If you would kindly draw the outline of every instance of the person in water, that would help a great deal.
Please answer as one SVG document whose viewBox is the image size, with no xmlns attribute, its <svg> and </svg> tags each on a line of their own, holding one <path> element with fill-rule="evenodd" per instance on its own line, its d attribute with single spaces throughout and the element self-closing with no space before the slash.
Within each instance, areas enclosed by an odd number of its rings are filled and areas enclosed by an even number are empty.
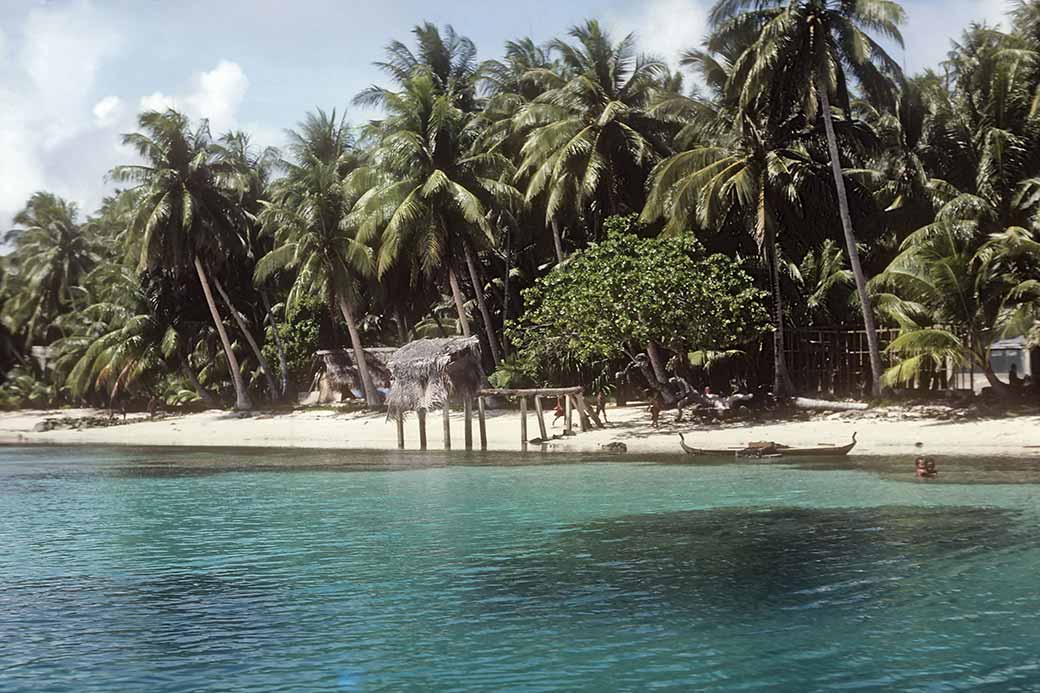
<svg viewBox="0 0 1040 693">
<path fill-rule="evenodd" d="M 937 474 L 935 462 L 932 458 L 925 456 L 918 456 L 915 461 L 915 474 L 917 478 L 934 478 Z"/>
</svg>

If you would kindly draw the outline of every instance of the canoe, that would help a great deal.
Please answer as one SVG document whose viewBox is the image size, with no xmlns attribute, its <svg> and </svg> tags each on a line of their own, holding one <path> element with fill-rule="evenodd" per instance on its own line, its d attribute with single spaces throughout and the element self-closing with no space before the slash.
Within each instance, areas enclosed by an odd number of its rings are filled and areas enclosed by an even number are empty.
<svg viewBox="0 0 1040 693">
<path fill-rule="evenodd" d="M 718 449 L 707 449 L 691 447 L 685 443 L 684 435 L 680 434 L 680 445 L 686 454 L 696 456 L 727 456 L 760 458 L 797 457 L 838 457 L 847 455 L 856 445 L 856 433 L 853 433 L 852 440 L 849 444 L 841 446 L 822 444 L 814 448 L 793 448 L 778 444 L 770 444 L 756 443 L 744 448 Z"/>
</svg>

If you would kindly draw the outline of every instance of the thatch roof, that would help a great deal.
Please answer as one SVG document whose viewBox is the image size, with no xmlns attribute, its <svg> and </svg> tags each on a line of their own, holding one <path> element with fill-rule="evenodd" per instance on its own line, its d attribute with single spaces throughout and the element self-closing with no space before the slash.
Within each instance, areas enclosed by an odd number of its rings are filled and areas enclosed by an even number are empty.
<svg viewBox="0 0 1040 693">
<path fill-rule="evenodd" d="M 315 371 L 311 385 L 311 394 L 305 401 L 309 404 L 339 402 L 353 397 L 364 390 L 356 364 L 353 351 L 348 349 L 320 350 L 315 355 Z M 389 387 L 390 375 L 386 362 L 396 349 L 390 348 L 370 348 L 363 351 L 374 386 L 378 389 Z"/>
<path fill-rule="evenodd" d="M 482 368 L 479 340 L 473 336 L 414 340 L 398 349 L 389 360 L 388 365 L 391 375 L 391 389 L 387 399 L 388 413 L 392 418 L 407 411 L 430 410 L 445 403 L 451 398 L 474 397 L 485 384 L 485 376 Z"/>
</svg>

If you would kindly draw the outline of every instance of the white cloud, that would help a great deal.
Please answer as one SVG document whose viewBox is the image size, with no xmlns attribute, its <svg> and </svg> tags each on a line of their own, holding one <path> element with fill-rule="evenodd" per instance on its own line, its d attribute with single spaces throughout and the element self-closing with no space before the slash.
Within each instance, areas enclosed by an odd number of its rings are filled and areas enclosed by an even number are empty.
<svg viewBox="0 0 1040 693">
<path fill-rule="evenodd" d="M 127 101 L 121 95 L 97 93 L 99 72 L 110 66 L 123 41 L 112 28 L 112 21 L 104 17 L 86 0 L 69 5 L 38 7 L 27 13 L 21 26 L 7 27 L 0 37 L 0 59 L 5 52 L 14 59 L 0 62 L 0 192 L 0 230 L 7 229 L 14 214 L 34 191 L 45 189 L 79 203 L 84 212 L 90 212 L 113 187 L 104 177 L 113 166 L 131 160 L 135 155 L 120 143 L 120 134 L 135 129 L 135 110 L 164 110 L 173 106 L 194 119 L 208 118 L 215 134 L 238 125 L 238 111 L 250 84 L 240 64 L 222 59 L 213 69 L 194 74 L 183 91 L 170 94 L 159 91 Z"/>
<path fill-rule="evenodd" d="M 641 3 L 632 3 L 626 13 L 607 15 L 605 22 L 616 40 L 633 31 L 640 50 L 665 60 L 673 69 L 677 68 L 680 52 L 701 46 L 708 29 L 707 21 L 709 0 L 651 0 Z"/>
<path fill-rule="evenodd" d="M 141 97 L 139 104 L 139 111 L 164 111 L 170 109 L 178 109 L 182 107 L 175 98 L 157 91 L 149 95 Z"/>
<path fill-rule="evenodd" d="M 31 8 L 20 26 L 8 26 L 0 42 L 0 78 L 0 161 L 0 228 L 7 228 L 13 213 L 19 209 L 33 191 L 45 188 L 75 198 L 84 188 L 80 182 L 102 148 L 98 143 L 79 140 L 80 135 L 95 126 L 95 88 L 98 72 L 119 50 L 121 39 L 110 27 L 110 23 L 86 0 L 60 5 Z M 101 187 L 101 172 L 91 174 L 99 179 L 93 186 Z"/>
<path fill-rule="evenodd" d="M 249 81 L 242 69 L 237 63 L 221 60 L 213 70 L 201 73 L 197 78 L 198 90 L 186 99 L 189 112 L 194 112 L 199 117 L 208 118 L 214 132 L 224 131 L 234 126 L 236 112 L 244 97 L 249 86 Z"/>
<path fill-rule="evenodd" d="M 97 124 L 102 127 L 107 127 L 116 123 L 119 119 L 123 111 L 123 104 L 121 99 L 117 96 L 107 96 L 98 101 L 93 108 L 93 113 Z"/>
<path fill-rule="evenodd" d="M 171 108 L 181 111 L 193 119 L 205 118 L 209 120 L 212 131 L 217 134 L 237 126 L 237 111 L 249 87 L 249 81 L 239 64 L 226 60 L 222 60 L 211 70 L 199 73 L 194 76 L 192 90 L 185 94 L 177 95 L 170 95 L 157 91 L 140 99 L 139 105 L 141 110 L 152 110 L 163 111 Z"/>
</svg>

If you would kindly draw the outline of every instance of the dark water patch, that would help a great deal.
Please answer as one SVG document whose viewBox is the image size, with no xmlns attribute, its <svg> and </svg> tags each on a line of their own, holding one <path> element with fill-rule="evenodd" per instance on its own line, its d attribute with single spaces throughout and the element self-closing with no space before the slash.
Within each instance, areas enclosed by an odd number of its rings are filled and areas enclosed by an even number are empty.
<svg viewBox="0 0 1040 693">
<path fill-rule="evenodd" d="M 700 618 L 708 612 L 737 611 L 751 617 L 762 612 L 820 608 L 857 609 L 864 603 L 914 600 L 944 587 L 919 579 L 944 565 L 953 567 L 998 557 L 1004 552 L 1039 548 L 1040 540 L 1031 529 L 1021 529 L 1019 513 L 976 507 L 880 507 L 844 509 L 781 508 L 773 509 L 725 508 L 630 516 L 566 527 L 544 544 L 470 569 L 492 598 L 513 595 L 548 608 L 570 608 L 587 601 L 627 610 L 662 604 Z"/>
</svg>

